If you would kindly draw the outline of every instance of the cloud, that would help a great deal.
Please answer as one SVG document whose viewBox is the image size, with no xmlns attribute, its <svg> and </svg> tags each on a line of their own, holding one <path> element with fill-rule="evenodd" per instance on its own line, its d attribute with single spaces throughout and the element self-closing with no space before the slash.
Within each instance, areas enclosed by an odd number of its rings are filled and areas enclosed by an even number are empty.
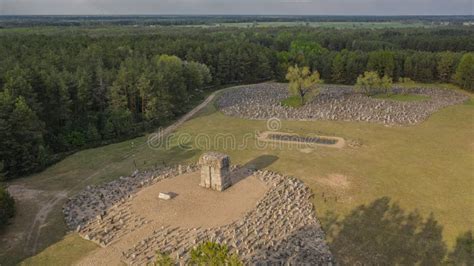
<svg viewBox="0 0 474 266">
<path fill-rule="evenodd" d="M 29 14 L 92 14 L 96 15 L 105 14 L 251 14 L 262 15 L 271 14 L 320 15 L 474 15 L 473 0 L 401 0 L 397 1 L 391 0 L 333 0 L 329 1 L 321 0 L 194 0 L 0 0 L 0 15 Z"/>
</svg>

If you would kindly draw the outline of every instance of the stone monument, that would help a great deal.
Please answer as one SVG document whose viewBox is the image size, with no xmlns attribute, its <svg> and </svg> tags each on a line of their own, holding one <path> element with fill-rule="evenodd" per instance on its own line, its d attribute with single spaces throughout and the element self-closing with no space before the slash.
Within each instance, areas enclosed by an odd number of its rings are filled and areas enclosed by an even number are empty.
<svg viewBox="0 0 474 266">
<path fill-rule="evenodd" d="M 232 185 L 231 179 L 229 173 L 230 163 L 230 159 L 228 155 L 216 152 L 207 152 L 202 155 L 199 160 L 199 164 L 201 168 L 201 175 L 200 186 L 208 188 L 219 191 L 223 191 Z"/>
</svg>

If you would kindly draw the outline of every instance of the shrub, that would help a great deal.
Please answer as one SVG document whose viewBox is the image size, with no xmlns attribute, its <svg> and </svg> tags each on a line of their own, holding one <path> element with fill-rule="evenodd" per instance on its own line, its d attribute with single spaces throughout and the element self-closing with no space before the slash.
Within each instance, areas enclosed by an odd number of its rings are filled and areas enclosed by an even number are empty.
<svg viewBox="0 0 474 266">
<path fill-rule="evenodd" d="M 73 131 L 71 132 L 65 136 L 65 139 L 67 143 L 69 148 L 76 148 L 85 145 L 86 141 L 86 139 L 83 133 L 78 131 Z"/>
<path fill-rule="evenodd" d="M 399 78 L 399 83 L 400 83 L 407 85 L 415 85 L 415 81 L 414 81 L 411 79 L 407 77 L 403 77 Z"/>
<path fill-rule="evenodd" d="M 286 107 L 290 107 L 297 108 L 302 106 L 303 104 L 300 97 L 296 96 L 291 96 L 281 101 L 281 105 Z"/>
<path fill-rule="evenodd" d="M 195 247 L 190 253 L 191 257 L 190 264 L 193 265 L 207 265 L 211 266 L 230 265 L 243 265 L 235 254 L 230 254 L 226 245 L 221 245 L 217 243 L 211 242 L 205 242 Z"/>
<path fill-rule="evenodd" d="M 155 262 L 154 265 L 161 266 L 171 266 L 175 265 L 175 261 L 169 256 L 169 254 L 162 253 L 158 251 L 155 258 Z"/>
<path fill-rule="evenodd" d="M 392 79 L 387 76 L 380 78 L 377 72 L 368 71 L 361 75 L 357 79 L 356 86 L 355 86 L 357 90 L 362 92 L 368 95 L 373 95 L 380 92 L 385 93 L 389 93 L 392 86 Z"/>
<path fill-rule="evenodd" d="M 401 89 L 401 93 L 403 94 L 407 94 L 409 93 L 409 89 L 407 89 L 413 87 L 417 84 L 413 80 L 407 77 L 401 77 L 398 82 L 402 85 Z"/>
<path fill-rule="evenodd" d="M 15 211 L 14 200 L 3 186 L 0 185 L 0 228 L 4 227 L 7 223 L 9 218 L 13 217 Z"/>
</svg>

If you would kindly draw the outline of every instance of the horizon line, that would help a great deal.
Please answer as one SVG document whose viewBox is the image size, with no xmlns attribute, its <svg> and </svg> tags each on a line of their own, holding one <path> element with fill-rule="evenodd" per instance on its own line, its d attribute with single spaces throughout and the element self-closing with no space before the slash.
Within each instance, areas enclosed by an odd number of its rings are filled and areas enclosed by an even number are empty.
<svg viewBox="0 0 474 266">
<path fill-rule="evenodd" d="M 438 16 L 436 17 L 455 16 L 469 16 L 474 18 L 474 14 L 402 14 L 392 15 L 394 14 L 386 15 L 364 14 L 356 14 L 352 15 L 344 14 L 304 14 L 0 14 L 0 17 L 7 16 L 253 16 L 268 17 L 272 16 L 285 17 L 293 16 L 300 17 L 329 17 L 333 16 L 338 17 L 412 17 L 414 16 L 423 17 Z"/>
</svg>

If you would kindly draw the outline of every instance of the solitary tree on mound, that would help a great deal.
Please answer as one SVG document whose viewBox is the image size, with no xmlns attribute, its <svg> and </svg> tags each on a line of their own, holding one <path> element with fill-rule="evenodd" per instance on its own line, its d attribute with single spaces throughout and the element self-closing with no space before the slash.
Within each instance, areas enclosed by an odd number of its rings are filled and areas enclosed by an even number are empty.
<svg viewBox="0 0 474 266">
<path fill-rule="evenodd" d="M 385 93 L 389 93 L 389 91 L 392 86 L 392 79 L 387 76 L 380 78 L 376 72 L 372 71 L 368 71 L 361 75 L 357 79 L 356 85 L 356 89 L 363 92 L 368 95 L 372 95 L 376 93 L 381 91 Z"/>
<path fill-rule="evenodd" d="M 316 86 L 316 85 L 322 83 L 322 80 L 320 79 L 320 75 L 317 71 L 313 72 L 310 71 L 309 67 L 300 68 L 296 65 L 293 67 L 290 66 L 287 73 L 286 78 L 289 82 L 289 88 L 290 92 L 293 96 L 297 96 L 300 99 L 302 106 L 305 102 L 305 97 L 310 95 L 315 96 L 320 92 Z"/>
</svg>

